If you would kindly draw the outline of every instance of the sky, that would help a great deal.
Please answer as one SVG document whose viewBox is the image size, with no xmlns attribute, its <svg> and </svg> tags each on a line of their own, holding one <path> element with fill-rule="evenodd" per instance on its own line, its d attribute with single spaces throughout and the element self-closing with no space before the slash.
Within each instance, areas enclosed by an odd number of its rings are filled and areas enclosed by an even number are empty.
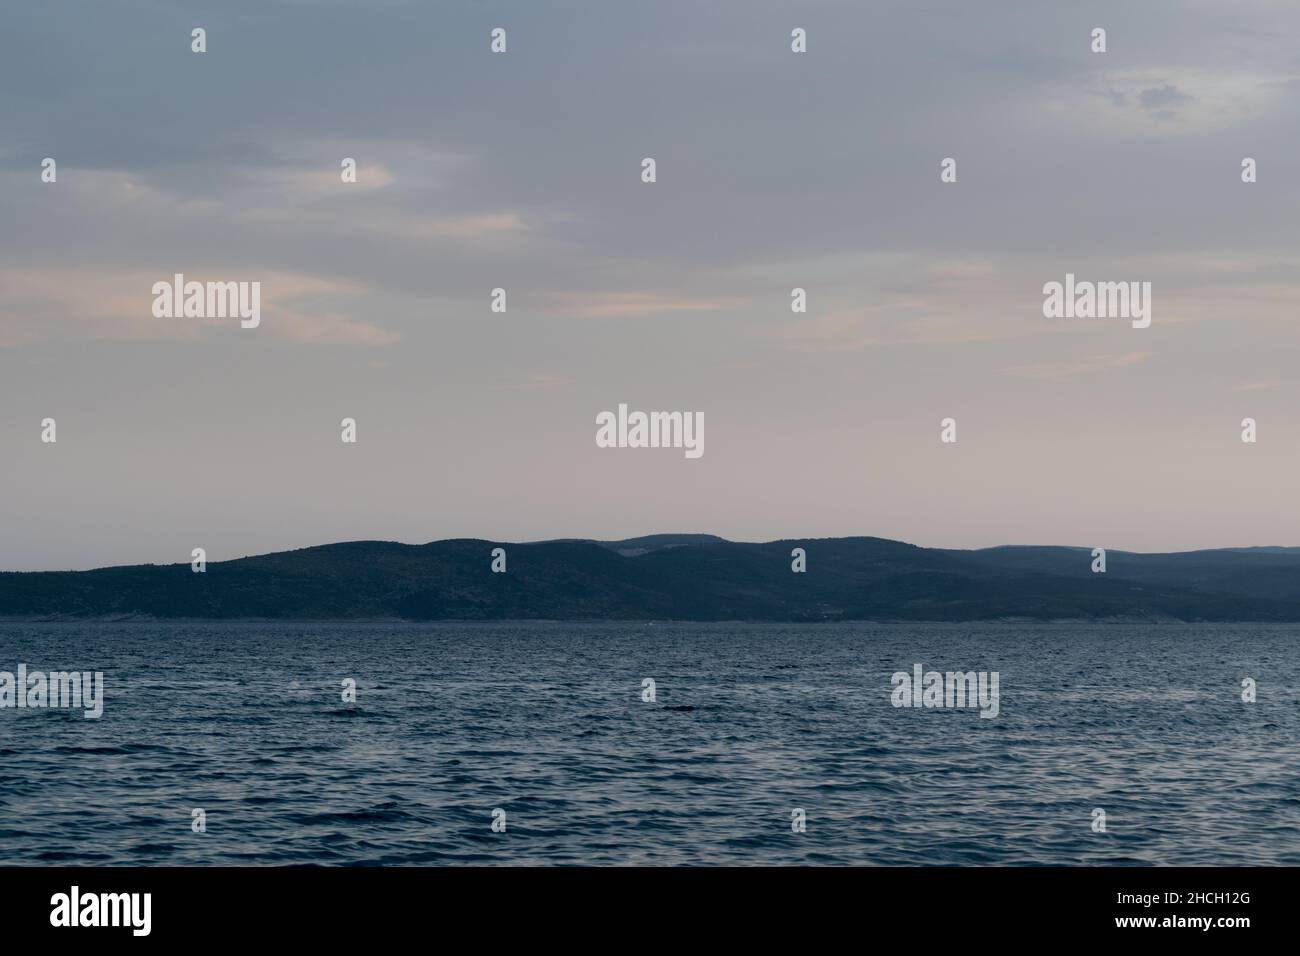
<svg viewBox="0 0 1300 956">
<path fill-rule="evenodd" d="M 1150 551 L 1300 543 L 1300 389 L 1293 375 L 1300 358 L 1300 4 L 1270 0 L 1117 2 L 696 0 L 549 2 L 346 0 L 97 1 L 6 5 L 0 25 L 0 571 L 186 562 L 196 546 L 212 561 L 343 540 L 618 538 L 657 532 L 711 532 L 742 541 L 869 534 L 940 547 L 1053 544 Z M 597 448 L 596 415 L 618 408 L 701 412 L 707 425 L 702 458 L 673 449 Z M 180 273 L 193 280 L 261 282 L 262 321 L 154 317 L 152 284 Z M 1045 318 L 1043 286 L 1070 273 L 1082 280 L 1151 282 L 1153 320 Z M 358 182 L 341 182 L 342 158 L 357 159 Z M 357 420 L 356 444 L 340 441 L 342 418 Z M 192 28 L 207 30 L 207 53 L 191 52 Z M 807 313 L 791 312 L 792 288 L 807 290 Z M 1242 183 L 1242 158 L 1256 159 L 1258 182 Z M 1257 420 L 1258 442 L 1241 441 L 1242 418 Z M 791 52 L 792 29 L 807 30 L 807 53 Z M 939 181 L 945 157 L 957 160 L 957 182 Z M 507 312 L 490 311 L 492 289 L 506 289 Z M 43 158 L 57 160 L 57 182 L 41 182 Z M 44 418 L 57 420 L 57 442 L 41 442 Z M 956 443 L 939 441 L 946 417 L 956 419 Z M 642 158 L 656 159 L 656 182 L 642 182 Z M 1106 29 L 1107 52 L 1091 52 L 1095 27 Z M 496 27 L 506 30 L 506 53 L 489 49 Z"/>
</svg>

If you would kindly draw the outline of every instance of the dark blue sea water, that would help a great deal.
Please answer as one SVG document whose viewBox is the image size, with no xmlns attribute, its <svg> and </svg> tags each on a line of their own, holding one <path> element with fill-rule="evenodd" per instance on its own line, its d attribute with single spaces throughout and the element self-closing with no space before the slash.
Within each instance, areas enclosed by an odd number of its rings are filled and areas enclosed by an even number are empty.
<svg viewBox="0 0 1300 956">
<path fill-rule="evenodd" d="M 58 710 L 0 710 L 0 861 L 17 864 L 1300 864 L 1300 628 L 1260 626 L 495 624 L 490 625 L 192 624 L 0 624 L 0 668 L 102 670 L 107 699 L 101 720 Z M 975 710 L 893 708 L 890 675 L 920 662 L 926 669 L 1000 672 L 1000 714 L 983 720 Z M 1258 702 L 1242 703 L 1243 677 L 1258 681 Z M 192 809 L 206 810 L 206 833 L 191 832 Z M 341 701 L 344 678 L 357 681 L 357 703 Z M 1108 832 L 1092 832 L 1093 808 L 1105 809 Z M 642 701 L 642 679 L 656 681 L 656 702 Z M 795 807 L 806 813 L 806 833 L 790 829 Z M 506 810 L 506 833 L 490 829 L 496 808 Z"/>
</svg>

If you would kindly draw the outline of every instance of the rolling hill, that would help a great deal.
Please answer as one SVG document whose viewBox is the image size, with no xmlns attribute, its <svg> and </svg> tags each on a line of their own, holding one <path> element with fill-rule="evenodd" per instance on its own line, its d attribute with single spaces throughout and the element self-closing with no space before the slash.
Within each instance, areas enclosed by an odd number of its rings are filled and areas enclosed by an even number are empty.
<svg viewBox="0 0 1300 956">
<path fill-rule="evenodd" d="M 341 543 L 208 564 L 206 573 L 194 573 L 188 564 L 123 566 L 86 571 L 0 573 L 0 617 L 29 619 L 97 618 L 339 620 L 640 619 L 794 621 L 879 620 L 973 621 L 997 619 L 1300 622 L 1300 550 L 1281 548 L 1227 549 L 1164 554 L 1109 551 L 1107 574 L 1093 574 L 1089 549 L 1062 547 L 1007 547 L 968 551 L 923 548 L 887 539 L 862 537 L 739 543 L 708 535 L 654 535 L 618 541 L 562 540 L 514 544 L 475 539 L 443 540 L 420 545 L 367 541 Z M 491 550 L 499 545 L 507 550 L 507 573 L 491 572 Z M 791 573 L 791 551 L 796 546 L 807 550 L 807 573 Z"/>
</svg>

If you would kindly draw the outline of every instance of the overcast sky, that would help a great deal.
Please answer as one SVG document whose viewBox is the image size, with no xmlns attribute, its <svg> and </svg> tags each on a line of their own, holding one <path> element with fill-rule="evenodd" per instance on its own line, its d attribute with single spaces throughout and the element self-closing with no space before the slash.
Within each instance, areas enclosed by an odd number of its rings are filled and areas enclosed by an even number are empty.
<svg viewBox="0 0 1300 956">
<path fill-rule="evenodd" d="M 742 540 L 868 534 L 951 548 L 1028 542 L 1148 550 L 1300 543 L 1300 229 L 1300 5 L 1280 0 L 1125 2 L 661 0 L 638 2 L 55 0 L 6 6 L 0 24 L 0 570 L 182 562 L 201 545 L 211 561 L 346 539 L 617 537 L 668 531 L 711 532 Z M 178 272 L 197 280 L 261 281 L 263 323 L 153 317 L 151 285 Z M 595 416 L 619 405 L 704 413 L 706 452 L 597 448 Z M 1152 282 L 1153 322 L 1043 318 L 1043 285 L 1070 272 L 1082 280 Z M 360 182 L 340 182 L 341 158 L 356 157 Z M 957 444 L 940 443 L 940 419 L 957 419 Z M 206 27 L 208 53 L 191 53 L 191 28 Z M 340 442 L 341 418 L 357 419 L 358 443 Z M 1258 160 L 1258 183 L 1241 183 L 1242 157 Z M 508 313 L 489 311 L 492 288 L 507 289 Z M 1239 440 L 1245 416 L 1258 420 L 1258 444 Z M 807 314 L 790 312 L 794 286 L 808 290 Z M 790 52 L 792 28 L 807 29 L 807 54 Z M 957 159 L 957 183 L 940 183 L 942 158 Z M 1106 28 L 1108 52 L 1090 53 L 1092 28 Z M 507 53 L 488 50 L 493 27 L 507 30 Z M 57 444 L 40 442 L 43 418 L 57 419 Z M 58 183 L 40 182 L 45 156 L 57 160 Z M 656 158 L 658 182 L 641 182 L 642 158 Z"/>
</svg>

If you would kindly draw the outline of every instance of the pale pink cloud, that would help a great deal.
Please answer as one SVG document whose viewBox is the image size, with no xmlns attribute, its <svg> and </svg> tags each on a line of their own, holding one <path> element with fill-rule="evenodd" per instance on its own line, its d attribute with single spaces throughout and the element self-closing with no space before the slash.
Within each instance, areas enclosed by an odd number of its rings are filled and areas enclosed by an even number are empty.
<svg viewBox="0 0 1300 956">
<path fill-rule="evenodd" d="M 269 338 L 304 344 L 377 347 L 398 342 L 398 333 L 353 317 L 339 304 L 360 296 L 367 289 L 355 283 L 296 273 L 239 268 L 211 268 L 185 272 L 186 281 L 261 281 L 261 327 L 242 330 L 238 319 L 154 318 L 152 284 L 171 280 L 172 276 L 138 270 L 119 270 L 46 267 L 0 269 L 0 344 L 12 347 L 51 338 L 105 340 L 195 340 L 211 334 L 265 335 Z"/>
<path fill-rule="evenodd" d="M 1054 362 L 1050 361 L 1003 368 L 998 371 L 1011 376 L 1035 380 L 1052 380 L 1070 378 L 1080 375 L 1132 366 L 1142 363 L 1150 356 L 1148 352 L 1134 352 L 1085 356 Z"/>
<path fill-rule="evenodd" d="M 587 293 L 577 292 L 554 293 L 547 296 L 549 312 L 582 318 L 619 318 L 678 312 L 713 312 L 734 310 L 749 304 L 748 298 L 737 296 L 695 296 L 636 291 Z"/>
</svg>

